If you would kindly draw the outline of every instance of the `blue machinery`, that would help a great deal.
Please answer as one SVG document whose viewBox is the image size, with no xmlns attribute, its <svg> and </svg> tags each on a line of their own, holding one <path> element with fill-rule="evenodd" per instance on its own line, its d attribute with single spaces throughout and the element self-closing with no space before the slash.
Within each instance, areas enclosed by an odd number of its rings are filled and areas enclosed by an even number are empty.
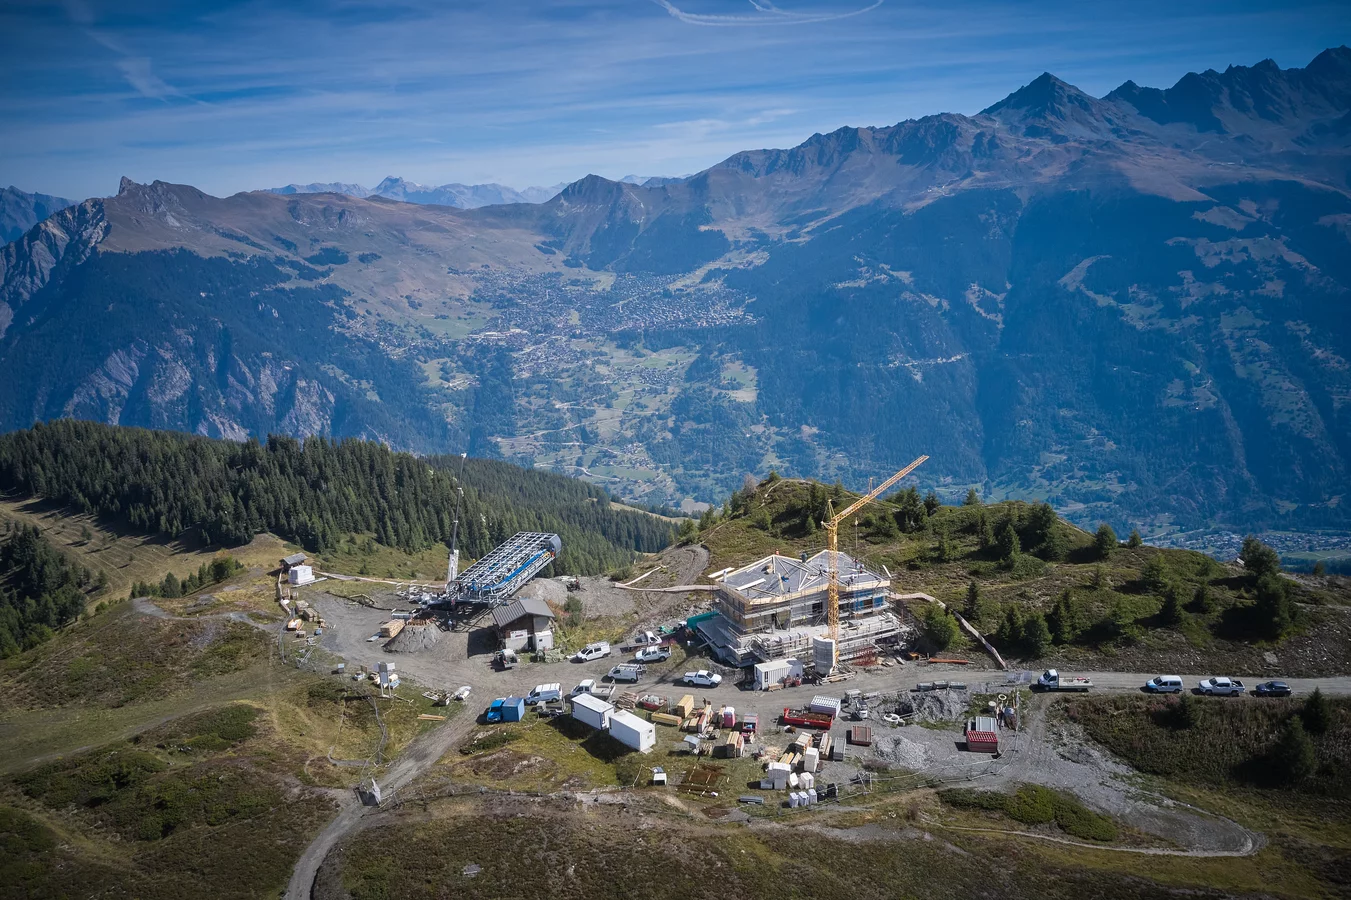
<svg viewBox="0 0 1351 900">
<path fill-rule="evenodd" d="M 493 603 L 509 599 L 535 575 L 553 561 L 561 550 L 561 540 L 557 534 L 521 532 L 515 535 L 461 573 L 448 586 L 448 593 L 454 602 Z"/>
</svg>

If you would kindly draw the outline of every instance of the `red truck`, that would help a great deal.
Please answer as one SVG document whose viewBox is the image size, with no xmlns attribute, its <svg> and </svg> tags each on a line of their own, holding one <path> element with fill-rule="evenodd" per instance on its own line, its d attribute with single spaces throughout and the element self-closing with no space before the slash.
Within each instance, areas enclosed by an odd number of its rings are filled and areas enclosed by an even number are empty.
<svg viewBox="0 0 1351 900">
<path fill-rule="evenodd" d="M 828 729 L 832 726 L 834 720 L 830 715 L 814 712 L 808 709 L 799 709 L 783 708 L 782 720 L 785 725 L 813 728 Z"/>
</svg>

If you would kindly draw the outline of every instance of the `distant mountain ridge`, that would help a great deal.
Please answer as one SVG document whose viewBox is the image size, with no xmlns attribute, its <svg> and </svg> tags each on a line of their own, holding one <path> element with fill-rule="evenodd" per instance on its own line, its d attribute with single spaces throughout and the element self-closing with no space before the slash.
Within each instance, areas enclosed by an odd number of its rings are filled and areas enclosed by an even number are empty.
<svg viewBox="0 0 1351 900">
<path fill-rule="evenodd" d="M 764 470 L 862 484 L 927 453 L 926 483 L 956 494 L 1044 497 L 1076 519 L 1147 525 L 1233 523 L 1237 530 L 1351 525 L 1351 145 L 1351 50 L 1327 49 L 1302 70 L 1263 64 L 1186 76 L 1168 90 L 1124 86 L 1097 99 L 1047 73 L 976 115 L 941 114 L 881 127 L 845 127 L 786 149 L 746 150 L 688 178 L 631 184 L 587 175 L 545 202 L 456 208 L 330 193 L 245 193 L 218 200 L 186 185 L 125 183 L 118 197 L 88 201 L 49 218 L 0 251 L 0 415 L 0 429 L 64 415 L 232 437 L 269 432 L 372 437 L 402 448 L 483 452 L 597 479 L 619 495 L 655 503 L 717 498 Z M 421 196 L 420 186 L 397 182 L 400 197 Z"/>
<path fill-rule="evenodd" d="M 0 189 L 0 241 L 7 243 L 17 239 L 35 225 L 54 213 L 74 205 L 75 201 L 46 194 L 25 192 L 13 186 Z"/>
<path fill-rule="evenodd" d="M 440 205 L 463 209 L 473 209 L 485 206 L 518 203 L 542 203 L 554 196 L 567 185 L 561 184 L 550 187 L 531 186 L 519 191 L 496 183 L 472 185 L 452 183 L 435 186 L 428 186 L 392 176 L 384 178 L 374 189 L 357 184 L 329 183 L 293 184 L 278 188 L 269 188 L 267 192 L 288 195 L 311 193 L 339 193 L 363 199 L 375 196 L 411 203 L 427 205 Z"/>
</svg>

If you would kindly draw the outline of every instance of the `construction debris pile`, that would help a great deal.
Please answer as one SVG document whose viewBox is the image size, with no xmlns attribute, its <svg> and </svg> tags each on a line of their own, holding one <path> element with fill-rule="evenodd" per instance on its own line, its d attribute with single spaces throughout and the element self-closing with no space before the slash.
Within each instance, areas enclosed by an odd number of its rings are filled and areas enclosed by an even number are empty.
<svg viewBox="0 0 1351 900">
<path fill-rule="evenodd" d="M 431 649 L 439 640 L 441 636 L 441 629 L 433 623 L 416 621 L 408 624 L 404 627 L 385 645 L 385 649 L 391 652 L 402 653 L 410 653 L 419 652 Z"/>
<path fill-rule="evenodd" d="M 875 740 L 872 750 L 874 756 L 889 766 L 914 771 L 922 771 L 928 763 L 929 756 L 927 748 L 921 744 L 898 735 L 880 735 Z"/>
<path fill-rule="evenodd" d="M 969 693 L 964 689 L 946 688 L 923 692 L 913 692 L 900 695 L 897 702 L 897 713 L 912 723 L 927 722 L 956 722 L 965 718 L 969 701 Z"/>
</svg>

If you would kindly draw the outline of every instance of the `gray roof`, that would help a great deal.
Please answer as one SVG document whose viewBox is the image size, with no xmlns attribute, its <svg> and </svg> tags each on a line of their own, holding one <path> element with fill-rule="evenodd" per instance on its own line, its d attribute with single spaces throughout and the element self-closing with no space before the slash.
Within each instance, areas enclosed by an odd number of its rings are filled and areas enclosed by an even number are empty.
<svg viewBox="0 0 1351 900">
<path fill-rule="evenodd" d="M 805 561 L 792 557 L 775 554 L 743 567 L 725 576 L 719 582 L 753 599 L 792 595 L 805 591 L 825 590 L 828 582 L 828 551 L 823 550 Z M 868 569 L 860 562 L 840 551 L 837 555 L 838 577 L 840 585 L 847 590 L 855 584 L 886 581 L 882 576 Z"/>
<path fill-rule="evenodd" d="M 308 557 L 304 552 L 294 554 L 284 557 L 281 561 L 284 565 L 291 566 L 298 565 L 304 563 Z"/>
<path fill-rule="evenodd" d="M 494 623 L 498 628 L 502 628 L 526 616 L 537 616 L 555 619 L 555 615 L 545 602 L 536 598 L 525 597 L 516 599 L 509 603 L 495 607 L 492 611 L 492 616 Z"/>
</svg>

